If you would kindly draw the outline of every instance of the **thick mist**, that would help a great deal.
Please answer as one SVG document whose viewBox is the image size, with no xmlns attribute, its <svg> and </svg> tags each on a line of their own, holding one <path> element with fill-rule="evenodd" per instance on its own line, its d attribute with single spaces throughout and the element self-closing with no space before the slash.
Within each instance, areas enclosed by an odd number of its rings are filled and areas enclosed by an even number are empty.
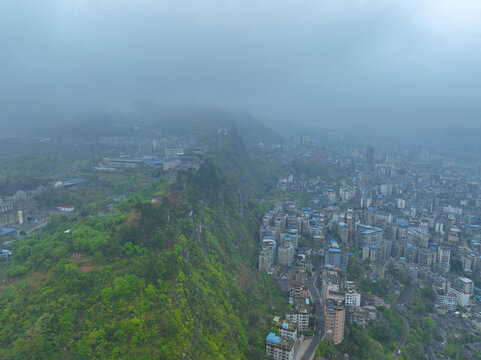
<svg viewBox="0 0 481 360">
<path fill-rule="evenodd" d="M 201 1 L 53 0 L 37 1 L 16 0 L 0 2 L 0 123 L 5 129 L 12 125 L 38 126 L 48 122 L 74 120 L 92 113 L 135 115 L 161 107 L 203 105 L 235 110 L 246 109 L 260 118 L 350 130 L 385 132 L 400 131 L 405 132 L 454 127 L 479 127 L 481 111 L 481 5 L 478 1 L 431 0 L 357 1 L 338 0 L 316 1 Z"/>
</svg>

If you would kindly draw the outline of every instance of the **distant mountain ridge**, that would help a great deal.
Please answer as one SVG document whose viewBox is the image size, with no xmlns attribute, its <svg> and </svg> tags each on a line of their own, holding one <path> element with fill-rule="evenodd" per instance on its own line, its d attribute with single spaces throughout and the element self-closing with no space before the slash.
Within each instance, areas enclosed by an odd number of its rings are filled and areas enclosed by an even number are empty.
<svg viewBox="0 0 481 360">
<path fill-rule="evenodd" d="M 261 142 L 271 144 L 283 142 L 283 138 L 272 129 L 245 111 L 231 111 L 212 108 L 198 107 L 190 107 L 159 111 L 147 115 L 145 114 L 137 116 L 93 115 L 81 117 L 74 121 L 68 121 L 48 126 L 42 129 L 38 129 L 38 133 L 44 136 L 69 137 L 75 137 L 90 140 L 100 137 L 117 136 L 136 136 L 143 138 L 170 135 L 180 135 L 204 138 L 213 134 L 220 128 L 235 128 L 248 146 L 256 145 Z M 37 129 L 33 129 L 29 132 L 34 133 Z"/>
</svg>

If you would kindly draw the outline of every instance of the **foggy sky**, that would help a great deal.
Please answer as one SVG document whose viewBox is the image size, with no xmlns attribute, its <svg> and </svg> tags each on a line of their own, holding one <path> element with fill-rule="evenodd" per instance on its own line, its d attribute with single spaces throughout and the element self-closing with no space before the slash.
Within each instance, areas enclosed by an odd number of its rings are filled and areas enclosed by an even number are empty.
<svg viewBox="0 0 481 360">
<path fill-rule="evenodd" d="M 422 128 L 461 126 L 481 128 L 481 2 L 477 0 L 308 0 L 301 1 L 267 0 L 260 1 L 187 0 L 6 0 L 0 2 L 0 125 L 75 119 L 77 115 L 92 113 L 137 114 L 145 107 L 195 104 L 248 110 L 262 119 L 284 119 L 301 123 L 341 128 L 415 131 Z"/>
</svg>

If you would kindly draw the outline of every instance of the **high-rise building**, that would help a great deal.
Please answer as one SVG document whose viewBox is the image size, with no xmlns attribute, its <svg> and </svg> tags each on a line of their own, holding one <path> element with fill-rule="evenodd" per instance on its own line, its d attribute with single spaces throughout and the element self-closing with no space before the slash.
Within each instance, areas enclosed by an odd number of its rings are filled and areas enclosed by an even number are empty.
<svg viewBox="0 0 481 360">
<path fill-rule="evenodd" d="M 474 284 L 472 280 L 468 278 L 462 277 L 456 277 L 454 280 L 452 287 L 457 290 L 466 294 L 472 294 L 473 292 Z"/>
<path fill-rule="evenodd" d="M 274 238 L 266 236 L 261 243 L 261 247 L 259 253 L 259 270 L 269 271 L 271 267 L 275 264 L 275 257 L 277 250 L 276 242 Z"/>
<path fill-rule="evenodd" d="M 335 344 L 338 344 L 342 342 L 344 337 L 345 308 L 345 301 L 344 296 L 336 295 L 338 294 L 333 295 L 329 294 L 326 305 L 325 325 L 325 329 L 328 341 L 329 341 Z"/>
<path fill-rule="evenodd" d="M 441 263 L 449 264 L 450 262 L 450 250 L 449 248 L 439 247 L 438 250 L 438 262 Z"/>
<path fill-rule="evenodd" d="M 354 197 L 356 193 L 354 188 L 350 186 L 344 186 L 346 187 L 341 187 L 339 191 L 339 195 L 342 202 L 346 202 L 350 201 Z"/>
<path fill-rule="evenodd" d="M 465 307 L 469 305 L 469 298 L 473 295 L 473 291 L 474 285 L 472 280 L 468 278 L 462 277 L 456 277 L 448 289 L 448 295 L 454 295 L 456 298 L 457 305 L 463 306 Z"/>
<path fill-rule="evenodd" d="M 271 270 L 270 269 L 273 265 L 273 254 L 271 249 L 267 248 L 262 248 L 259 253 L 259 270 L 267 271 Z"/>
<path fill-rule="evenodd" d="M 375 167 L 375 157 L 374 159 L 375 148 L 372 146 L 368 146 L 367 148 L 366 157 L 366 161 L 368 168 L 370 171 L 374 171 Z"/>
<path fill-rule="evenodd" d="M 432 249 L 428 249 L 422 248 L 418 250 L 418 262 L 419 264 L 424 266 L 431 267 L 434 262 L 435 262 L 436 258 L 436 251 Z"/>
<path fill-rule="evenodd" d="M 338 234 L 342 243 L 345 244 L 349 243 L 349 228 L 347 224 L 343 222 L 339 222 L 338 225 Z"/>
<path fill-rule="evenodd" d="M 293 244 L 283 244 L 285 245 L 279 247 L 278 250 L 278 264 L 282 266 L 291 266 L 293 262 L 294 256 L 294 248 Z"/>
<path fill-rule="evenodd" d="M 348 260 L 348 254 L 342 250 L 338 248 L 329 248 L 325 253 L 325 266 L 335 267 L 342 271 L 344 274 L 347 270 Z"/>
</svg>

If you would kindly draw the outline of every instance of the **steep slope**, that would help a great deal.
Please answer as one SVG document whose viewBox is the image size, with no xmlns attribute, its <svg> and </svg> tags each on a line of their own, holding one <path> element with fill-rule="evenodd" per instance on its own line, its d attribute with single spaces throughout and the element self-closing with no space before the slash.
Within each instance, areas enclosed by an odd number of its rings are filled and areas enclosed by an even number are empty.
<svg viewBox="0 0 481 360">
<path fill-rule="evenodd" d="M 62 138 L 67 137 L 80 138 L 84 140 L 92 140 L 101 137 L 114 137 L 119 136 L 149 138 L 167 135 L 175 135 L 194 136 L 200 138 L 209 136 L 219 128 L 236 128 L 243 141 L 249 146 L 256 145 L 260 142 L 275 144 L 283 142 L 283 138 L 269 127 L 246 111 L 231 111 L 199 106 L 184 107 L 165 109 L 156 109 L 151 112 L 139 113 L 128 116 L 124 116 L 116 114 L 95 114 L 79 117 L 71 121 L 63 121 L 33 129 L 25 129 L 24 132 L 31 132 L 36 135 L 41 134 L 47 137 L 53 136 Z"/>
<path fill-rule="evenodd" d="M 15 242 L 13 257 L 8 265 L 9 284 L 0 287 L 0 358 L 6 359 L 260 359 L 264 357 L 263 340 L 272 313 L 281 311 L 285 305 L 271 279 L 255 272 L 259 210 L 250 198 L 256 191 L 255 170 L 238 135 L 232 132 L 212 138 L 211 157 L 204 162 L 198 171 L 179 174 L 177 182 L 164 196 L 160 205 L 152 205 L 148 196 L 141 201 L 126 200 L 114 215 L 106 217 L 92 217 L 53 222 L 41 237 L 27 238 Z"/>
<path fill-rule="evenodd" d="M 189 135 L 204 136 L 219 128 L 236 128 L 243 141 L 249 146 L 256 145 L 260 142 L 275 143 L 279 143 L 283 141 L 282 137 L 270 128 L 246 111 L 233 111 L 221 110 L 216 108 L 200 107 L 185 108 L 163 111 L 160 116 L 156 116 L 153 122 L 156 126 L 160 126 L 166 134 L 172 133 L 177 134 L 180 130 L 184 133 Z"/>
</svg>

